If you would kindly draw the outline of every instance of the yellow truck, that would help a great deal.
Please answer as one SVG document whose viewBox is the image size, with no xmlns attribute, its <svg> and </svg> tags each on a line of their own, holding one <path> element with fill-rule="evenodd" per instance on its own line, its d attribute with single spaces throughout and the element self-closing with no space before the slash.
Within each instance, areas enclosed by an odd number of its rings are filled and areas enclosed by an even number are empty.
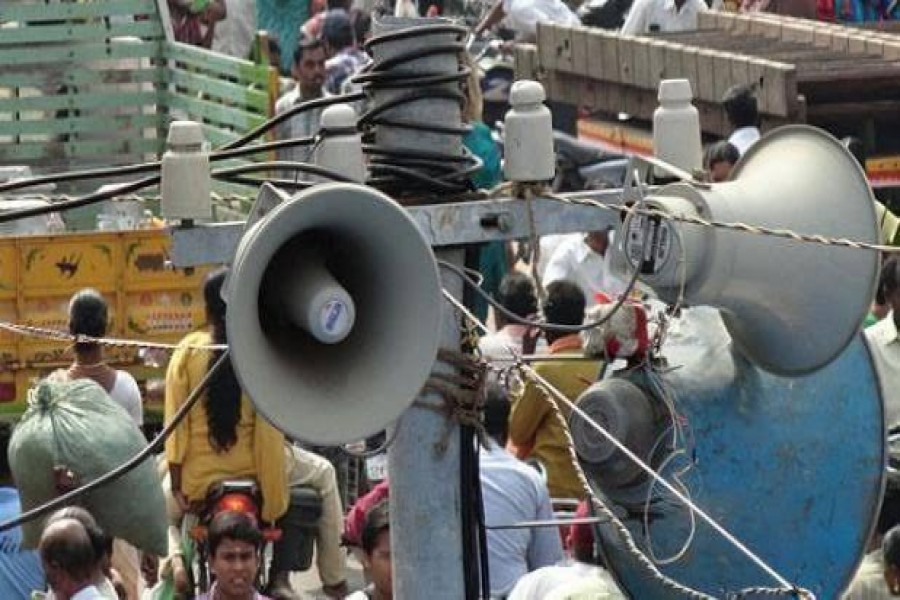
<svg viewBox="0 0 900 600">
<path fill-rule="evenodd" d="M 164 229 L 139 229 L 124 231 L 70 233 L 0 238 L 0 322 L 67 332 L 67 308 L 70 297 L 79 289 L 90 287 L 97 289 L 108 299 L 111 308 L 109 337 L 165 343 L 176 343 L 185 333 L 204 325 L 202 283 L 206 270 L 175 270 L 169 266 L 169 236 Z M 34 379 L 72 362 L 70 343 L 2 330 L 0 334 L 0 414 L 17 415 L 22 412 L 28 389 Z M 130 370 L 144 387 L 151 379 L 164 377 L 164 366 L 148 366 L 137 346 L 106 346 L 105 355 L 110 365 Z M 159 413 L 158 399 L 148 404 L 149 413 Z"/>
</svg>

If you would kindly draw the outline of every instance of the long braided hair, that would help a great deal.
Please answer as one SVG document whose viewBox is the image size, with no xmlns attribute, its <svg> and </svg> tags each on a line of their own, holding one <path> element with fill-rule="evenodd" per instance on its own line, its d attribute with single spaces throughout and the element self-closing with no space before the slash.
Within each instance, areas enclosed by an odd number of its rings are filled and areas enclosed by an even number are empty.
<svg viewBox="0 0 900 600">
<path fill-rule="evenodd" d="M 237 443 L 237 426 L 241 417 L 241 398 L 242 392 L 231 362 L 229 359 L 214 375 L 209 382 L 204 404 L 206 410 L 209 441 L 214 450 L 220 453 L 226 452 Z M 214 344 L 227 344 L 227 339 L 225 322 L 226 304 L 221 295 L 222 289 L 228 269 L 224 268 L 213 272 L 207 277 L 204 287 L 204 296 L 208 321 L 212 330 Z M 220 357 L 223 350 L 215 350 L 209 360 L 210 369 Z"/>
</svg>

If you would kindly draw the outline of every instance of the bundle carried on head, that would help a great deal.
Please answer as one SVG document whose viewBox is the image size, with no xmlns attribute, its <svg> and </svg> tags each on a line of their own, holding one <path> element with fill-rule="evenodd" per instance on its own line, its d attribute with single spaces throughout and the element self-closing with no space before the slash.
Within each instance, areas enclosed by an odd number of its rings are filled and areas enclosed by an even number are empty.
<svg viewBox="0 0 900 600">
<path fill-rule="evenodd" d="M 28 408 L 13 434 L 8 451 L 11 471 L 20 493 L 23 511 L 27 511 L 61 494 L 59 477 L 62 472 L 76 485 L 83 485 L 113 470 L 146 447 L 146 441 L 125 410 L 111 398 L 101 386 L 88 378 L 71 381 L 43 380 L 29 392 Z M 167 551 L 165 499 L 153 460 L 147 460 L 120 478 L 82 496 L 78 503 L 90 512 L 104 531 L 152 554 L 165 555 Z M 29 548 L 37 547 L 44 519 L 36 519 L 23 525 L 23 545 Z"/>
</svg>

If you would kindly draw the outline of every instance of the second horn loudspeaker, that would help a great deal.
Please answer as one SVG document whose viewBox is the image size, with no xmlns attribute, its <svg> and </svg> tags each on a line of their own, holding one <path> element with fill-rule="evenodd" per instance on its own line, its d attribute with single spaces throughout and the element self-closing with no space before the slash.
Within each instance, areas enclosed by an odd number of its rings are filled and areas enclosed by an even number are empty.
<svg viewBox="0 0 900 600">
<path fill-rule="evenodd" d="M 243 235 L 233 262 L 228 291 L 227 332 L 235 370 L 243 387 L 259 411 L 278 428 L 294 438 L 326 446 L 362 439 L 379 431 L 410 405 L 431 371 L 438 347 L 441 307 L 441 288 L 432 249 L 405 210 L 384 194 L 364 186 L 349 184 L 324 184 L 306 190 L 276 208 Z"/>
<path fill-rule="evenodd" d="M 737 348 L 757 365 L 777 375 L 798 376 L 819 369 L 835 358 L 857 333 L 871 302 L 878 274 L 878 252 L 815 243 L 644 216 L 629 216 L 623 225 L 625 258 L 642 270 L 642 279 L 666 301 L 717 306 Z M 871 243 L 879 242 L 873 194 L 860 165 L 836 139 L 819 129 L 801 124 L 778 128 L 754 144 L 733 169 L 731 182 L 702 186 L 680 183 L 663 187 L 648 198 L 647 207 L 666 213 L 729 223 L 741 223 Z"/>
</svg>

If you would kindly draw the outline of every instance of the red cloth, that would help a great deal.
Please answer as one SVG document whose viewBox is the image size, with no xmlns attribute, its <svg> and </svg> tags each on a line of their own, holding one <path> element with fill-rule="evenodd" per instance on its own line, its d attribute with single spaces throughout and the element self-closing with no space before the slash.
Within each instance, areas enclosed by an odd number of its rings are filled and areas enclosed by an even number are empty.
<svg viewBox="0 0 900 600">
<path fill-rule="evenodd" d="M 593 534 L 593 526 L 589 524 L 574 524 L 569 527 L 569 532 L 566 547 L 570 548 L 574 551 L 577 547 L 587 553 L 593 552 L 594 539 Z M 590 509 L 589 500 L 581 500 L 578 505 L 575 518 L 586 518 L 592 516 Z"/>
<path fill-rule="evenodd" d="M 345 527 L 343 536 L 345 544 L 352 546 L 361 546 L 362 533 L 364 528 L 367 515 L 371 509 L 389 496 L 389 492 L 388 479 L 379 483 L 366 494 L 358 499 L 349 511 L 345 520 Z"/>
</svg>

